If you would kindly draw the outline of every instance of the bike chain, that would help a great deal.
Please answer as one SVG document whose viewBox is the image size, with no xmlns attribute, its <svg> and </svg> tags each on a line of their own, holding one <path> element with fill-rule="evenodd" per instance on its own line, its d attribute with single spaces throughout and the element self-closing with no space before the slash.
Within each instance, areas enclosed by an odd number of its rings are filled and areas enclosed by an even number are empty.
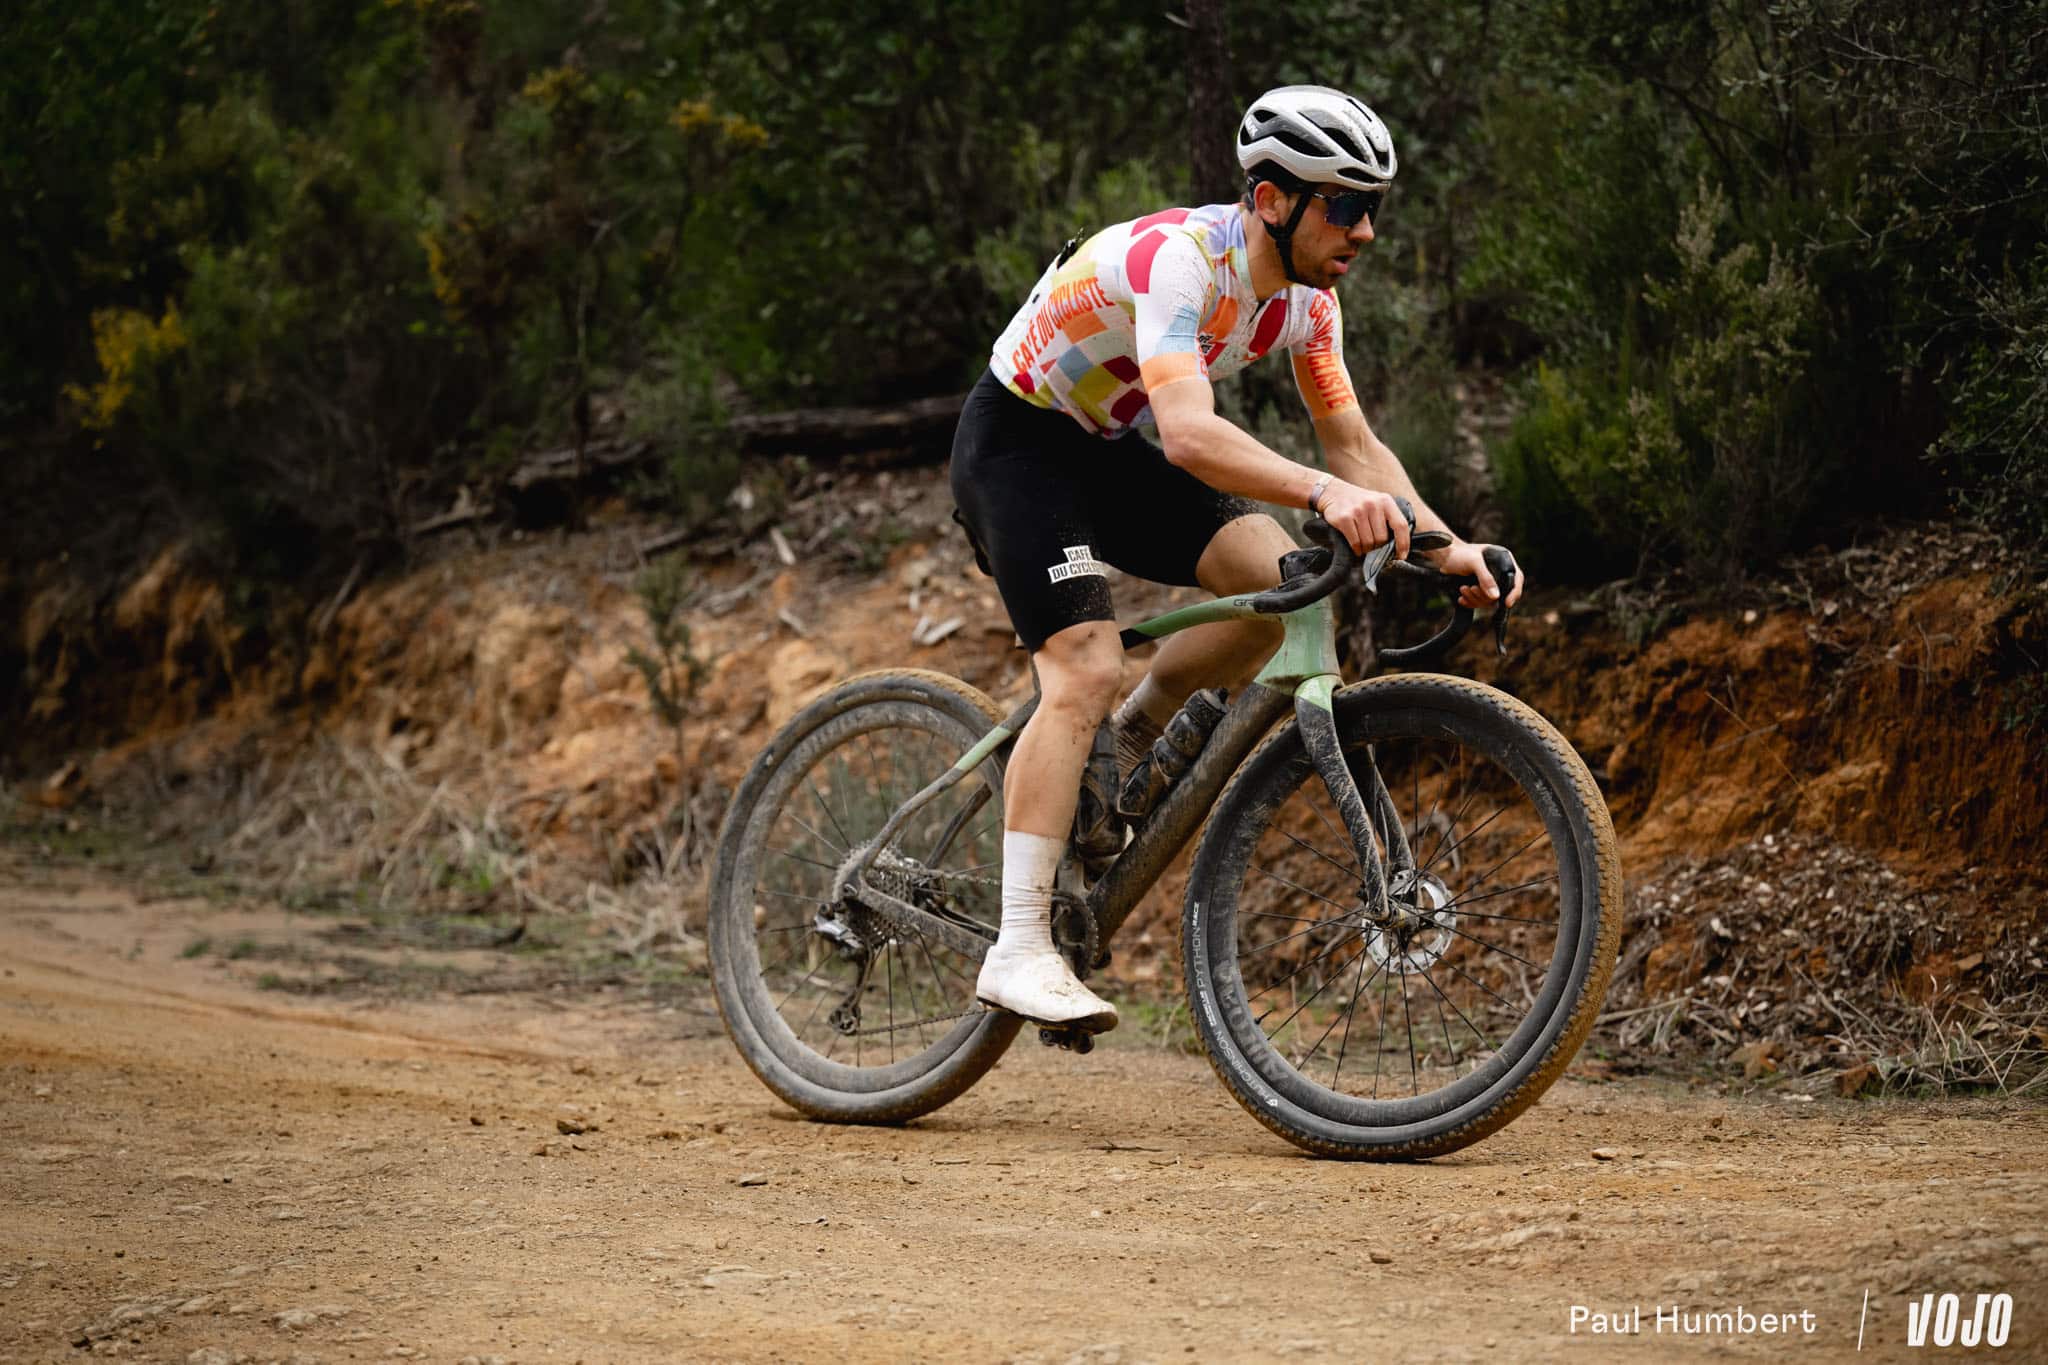
<svg viewBox="0 0 2048 1365">
<path fill-rule="evenodd" d="M 1106 965 L 1102 952 L 1099 924 L 1086 900 L 1070 892 L 1056 889 L 1052 894 L 1051 905 L 1055 948 L 1073 962 L 1073 949 L 1082 951 L 1080 962 L 1074 964 L 1077 975 Z M 923 870 L 938 880 L 995 887 L 1000 894 L 1001 880 L 936 869 Z M 1072 919 L 1079 919 L 1078 942 L 1072 936 Z M 1063 941 L 1060 932 L 1064 927 L 1071 936 Z M 1070 917 L 1068 923 L 1062 924 L 1063 911 Z"/>
<path fill-rule="evenodd" d="M 1055 925 L 1064 910 L 1079 918 L 1082 933 L 1078 943 L 1062 943 L 1056 936 L 1055 948 L 1067 956 L 1077 975 L 1106 964 L 1101 949 L 1099 924 L 1086 901 L 1070 892 L 1055 889 L 1051 896 Z M 891 850 L 883 850 L 871 869 L 909 882 L 914 875 L 946 883 L 992 887 L 1000 894 L 1002 880 L 914 864 L 910 867 L 900 866 L 905 860 Z M 951 1014 L 926 1018 L 913 1023 L 935 1024 L 991 1012 L 977 1003 L 976 1007 Z M 900 1031 L 906 1026 L 885 1025 L 867 1029 L 856 1029 L 846 1036 L 865 1036 Z M 1082 961 L 1074 964 L 1070 948 L 1083 949 Z M 894 924 L 881 912 L 869 911 L 886 922 Z"/>
</svg>

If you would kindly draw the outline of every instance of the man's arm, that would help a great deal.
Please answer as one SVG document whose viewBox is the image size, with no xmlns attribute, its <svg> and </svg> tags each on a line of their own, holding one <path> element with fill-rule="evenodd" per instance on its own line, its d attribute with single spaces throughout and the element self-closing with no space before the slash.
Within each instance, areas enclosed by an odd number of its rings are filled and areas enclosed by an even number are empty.
<svg viewBox="0 0 2048 1365">
<path fill-rule="evenodd" d="M 1418 530 L 1439 530 L 1452 536 L 1452 544 L 1435 556 L 1435 566 L 1444 573 L 1477 578 L 1478 586 L 1461 591 L 1461 601 L 1474 608 L 1490 604 L 1500 596 L 1492 575 L 1484 563 L 1483 547 L 1465 541 L 1423 500 L 1396 454 L 1376 437 L 1360 410 L 1354 405 L 1318 419 L 1313 423 L 1334 481 L 1322 500 L 1326 504 L 1339 483 L 1395 494 L 1408 500 L 1415 512 Z M 1521 598 L 1526 575 L 1518 573 L 1507 602 L 1511 606 Z"/>
<path fill-rule="evenodd" d="M 1276 453 L 1214 411 L 1214 390 L 1206 378 L 1191 374 L 1151 390 L 1151 408 L 1167 459 L 1213 488 L 1266 502 L 1304 508 L 1324 475 Z M 1393 539 L 1401 556 L 1407 555 L 1409 531 L 1390 491 L 1370 488 L 1340 476 L 1332 477 L 1317 501 L 1316 511 L 1361 553 Z M 1413 489 L 1403 473 L 1398 490 L 1412 497 Z M 1364 423 L 1353 408 L 1351 414 L 1362 430 Z M 1398 461 L 1386 454 L 1398 472 Z"/>
</svg>

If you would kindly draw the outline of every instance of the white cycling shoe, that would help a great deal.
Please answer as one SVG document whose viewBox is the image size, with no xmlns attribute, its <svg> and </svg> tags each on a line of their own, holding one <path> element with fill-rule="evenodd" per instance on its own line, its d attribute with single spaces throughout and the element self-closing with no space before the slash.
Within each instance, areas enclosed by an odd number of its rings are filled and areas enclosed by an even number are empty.
<svg viewBox="0 0 2048 1365">
<path fill-rule="evenodd" d="M 1075 977 L 1066 960 L 1050 948 L 1005 949 L 999 942 L 986 956 L 977 981 L 976 994 L 981 1004 L 1013 1013 L 1044 1026 L 1079 1029 L 1090 1034 L 1109 1031 L 1118 1025 L 1116 1007 L 1098 997 Z"/>
</svg>

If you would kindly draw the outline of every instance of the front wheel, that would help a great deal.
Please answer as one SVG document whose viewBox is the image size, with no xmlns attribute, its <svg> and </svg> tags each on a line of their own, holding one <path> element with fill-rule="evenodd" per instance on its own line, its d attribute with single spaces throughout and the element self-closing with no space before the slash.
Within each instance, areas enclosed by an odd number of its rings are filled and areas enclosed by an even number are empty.
<svg viewBox="0 0 2048 1365">
<path fill-rule="evenodd" d="M 856 676 L 807 706 L 774 738 L 740 784 L 721 831 L 709 901 L 708 945 L 718 1003 L 732 1039 L 751 1068 L 776 1095 L 807 1116 L 838 1121 L 895 1123 L 930 1112 L 964 1092 L 997 1061 L 1019 1030 L 1016 1016 L 983 1010 L 973 994 L 981 958 L 896 927 L 864 907 L 833 900 L 834 872 L 851 851 L 869 841 L 901 804 L 943 773 L 1001 719 L 986 696 L 953 678 L 917 669 Z M 943 914 L 994 940 L 1000 920 L 1003 770 L 994 756 L 918 812 L 870 868 L 892 893 Z"/>
<path fill-rule="evenodd" d="M 1620 930 L 1621 875 L 1607 807 L 1582 759 L 1553 727 L 1517 699 L 1469 679 L 1417 674 L 1378 679 L 1338 690 L 1333 703 L 1340 739 L 1363 790 L 1377 770 L 1403 829 L 1398 840 L 1380 819 L 1382 867 L 1389 843 L 1410 845 L 1414 867 L 1388 869 L 1386 904 L 1369 904 L 1357 854 L 1292 721 L 1251 754 L 1219 801 L 1196 857 L 1182 923 L 1185 971 L 1194 1018 L 1213 1066 L 1240 1103 L 1271 1130 L 1313 1153 L 1343 1158 L 1406 1159 L 1449 1153 L 1496 1131 L 1536 1100 L 1568 1065 L 1594 1021 L 1612 969 Z"/>
</svg>

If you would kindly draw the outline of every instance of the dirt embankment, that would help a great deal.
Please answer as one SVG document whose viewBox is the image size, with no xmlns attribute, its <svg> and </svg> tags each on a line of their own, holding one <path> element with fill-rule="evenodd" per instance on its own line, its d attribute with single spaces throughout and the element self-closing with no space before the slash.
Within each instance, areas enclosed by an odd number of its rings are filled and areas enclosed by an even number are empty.
<svg viewBox="0 0 2048 1365">
<path fill-rule="evenodd" d="M 908 663 L 951 671 L 1007 702 L 1028 694 L 1029 680 L 989 581 L 975 572 L 936 471 L 899 471 L 798 481 L 767 532 L 696 568 L 689 649 L 705 670 L 679 728 L 660 723 L 630 652 L 652 646 L 635 584 L 647 529 L 621 512 L 580 538 L 510 541 L 456 553 L 320 606 L 303 655 L 248 658 L 220 594 L 168 555 L 96 612 L 58 580 L 14 593 L 27 696 L 11 709 L 44 724 L 95 716 L 110 743 L 30 787 L 52 805 L 101 800 L 149 811 L 163 834 L 193 842 L 199 861 L 263 851 L 280 878 L 335 868 L 393 887 L 401 853 L 420 865 L 419 886 L 477 908 L 595 903 L 596 889 L 655 874 L 667 899 L 687 898 L 727 793 L 768 736 L 811 695 L 853 671 Z M 1811 558 L 1739 602 L 1702 609 L 1631 644 L 1629 624 L 1672 604 L 1539 589 L 1521 614 L 1507 661 L 1470 645 L 1458 662 L 1533 702 L 1577 743 L 1602 780 L 1621 832 L 1638 923 L 1616 991 L 1661 1000 L 1767 959 L 1723 946 L 1747 932 L 1795 928 L 1802 945 L 1863 978 L 1859 1000 L 1910 995 L 2014 1002 L 2041 986 L 2047 725 L 2038 659 L 2048 658 L 2048 613 L 2038 592 L 2002 591 L 1994 544 L 1947 531 L 1895 536 L 1877 548 Z M 1178 877 L 1169 876 L 1135 920 L 1121 969 L 1139 980 L 1167 969 Z M 1745 1013 L 1716 1025 L 1729 1047 L 1771 1038 L 1793 1052 L 1842 1032 L 1840 1017 L 1795 1026 Z M 1753 870 L 1766 838 L 1799 840 L 1801 868 L 1869 866 L 1867 879 L 1779 878 L 1760 898 Z M 1848 891 L 1880 899 L 1887 947 L 1875 956 L 1834 938 L 1854 928 L 1826 897 Z M 354 765 L 327 789 L 301 794 L 322 745 Z M 1175 596 L 1123 582 L 1118 605 L 1134 617 Z M 1768 987 L 1783 992 L 1812 958 L 1771 954 Z M 338 840 L 360 850 L 343 864 L 315 855 Z M 360 796 L 366 782 L 405 799 Z"/>
</svg>

